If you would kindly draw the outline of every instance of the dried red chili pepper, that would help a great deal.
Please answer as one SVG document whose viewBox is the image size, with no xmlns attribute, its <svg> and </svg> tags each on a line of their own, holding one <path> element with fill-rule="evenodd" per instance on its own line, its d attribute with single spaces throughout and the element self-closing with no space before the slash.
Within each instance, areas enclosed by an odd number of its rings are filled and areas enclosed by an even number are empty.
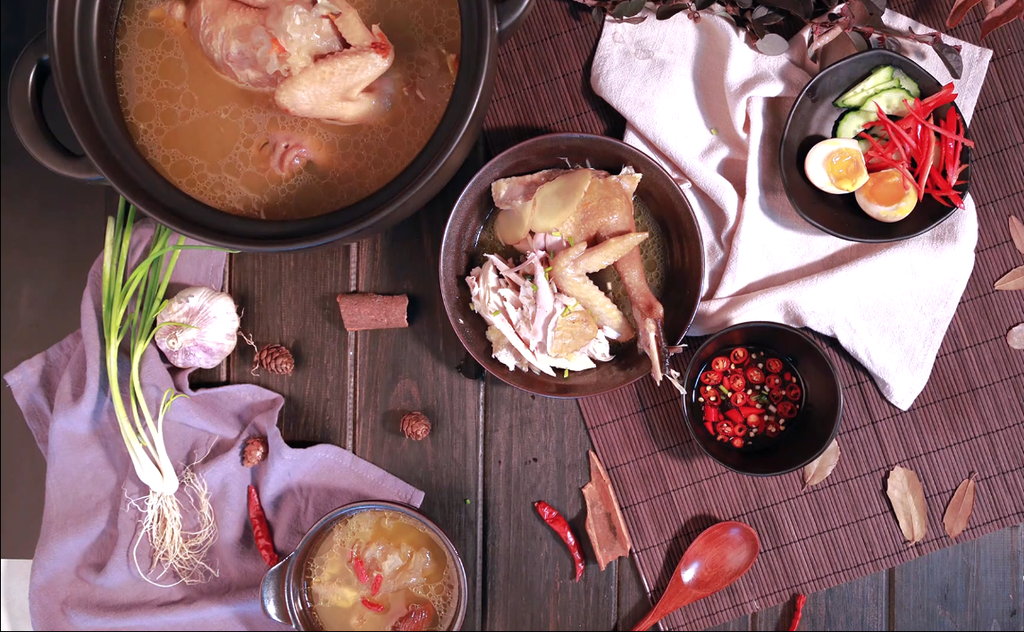
<svg viewBox="0 0 1024 632">
<path fill-rule="evenodd" d="M 363 606 L 372 611 L 377 613 L 381 613 L 385 611 L 385 606 L 382 604 L 373 601 L 367 598 L 363 598 L 361 602 Z"/>
<path fill-rule="evenodd" d="M 268 524 L 255 487 L 251 485 L 248 488 L 248 511 L 256 545 L 262 557 L 268 565 L 273 566 L 277 564 L 279 559 L 274 547 Z"/>
<path fill-rule="evenodd" d="M 798 594 L 796 598 L 794 613 L 788 631 L 793 632 L 797 630 L 802 617 L 802 611 L 806 601 L 806 596 L 803 594 Z"/>
<path fill-rule="evenodd" d="M 366 570 L 364 561 L 360 557 L 355 557 L 353 561 L 353 567 L 357 578 L 360 583 L 365 584 L 369 582 L 369 576 Z"/>
<path fill-rule="evenodd" d="M 575 581 L 579 583 L 585 568 L 585 559 L 577 537 L 572 531 L 566 519 L 556 510 L 544 501 L 538 501 L 533 504 L 537 512 L 547 525 L 557 533 L 566 545 L 573 558 L 575 567 Z"/>
<path fill-rule="evenodd" d="M 371 595 L 374 596 L 378 595 L 382 586 L 383 580 L 383 576 L 378 573 L 375 577 L 372 584 L 371 589 Z"/>
</svg>

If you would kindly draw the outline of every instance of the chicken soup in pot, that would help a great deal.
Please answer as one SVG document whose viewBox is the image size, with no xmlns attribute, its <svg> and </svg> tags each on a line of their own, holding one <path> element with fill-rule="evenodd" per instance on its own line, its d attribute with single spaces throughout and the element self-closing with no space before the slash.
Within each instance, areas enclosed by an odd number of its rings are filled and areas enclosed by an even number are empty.
<svg viewBox="0 0 1024 632">
<path fill-rule="evenodd" d="M 399 174 L 423 148 L 440 121 L 451 94 L 458 65 L 460 19 L 457 0 L 125 0 L 118 26 L 116 55 L 117 85 L 126 126 L 143 156 L 175 186 L 208 205 L 236 214 L 266 219 L 294 219 L 315 216 L 352 204 L 374 193 Z"/>
</svg>

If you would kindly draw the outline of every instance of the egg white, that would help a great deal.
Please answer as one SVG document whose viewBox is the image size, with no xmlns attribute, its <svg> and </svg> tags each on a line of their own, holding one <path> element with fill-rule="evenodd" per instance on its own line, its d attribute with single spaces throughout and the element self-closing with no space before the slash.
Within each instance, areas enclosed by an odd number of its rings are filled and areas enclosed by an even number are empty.
<svg viewBox="0 0 1024 632">
<path fill-rule="evenodd" d="M 863 158 L 857 139 L 852 139 L 831 138 L 820 141 L 810 149 L 805 160 L 804 169 L 809 180 L 815 187 L 827 193 L 840 195 L 852 192 L 838 188 L 831 181 L 825 167 L 825 161 L 831 153 L 838 149 L 844 148 L 856 151 Z M 864 176 L 854 190 L 859 189 L 867 180 L 867 174 L 865 170 Z"/>
</svg>

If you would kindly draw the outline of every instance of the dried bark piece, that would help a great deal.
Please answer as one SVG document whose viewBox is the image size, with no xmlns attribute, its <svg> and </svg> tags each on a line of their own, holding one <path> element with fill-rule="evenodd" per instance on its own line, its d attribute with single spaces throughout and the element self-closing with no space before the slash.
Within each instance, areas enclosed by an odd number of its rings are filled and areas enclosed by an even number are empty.
<svg viewBox="0 0 1024 632">
<path fill-rule="evenodd" d="M 1024 266 L 1018 266 L 996 281 L 994 285 L 994 289 L 1002 291 L 1020 290 L 1024 290 Z"/>
<path fill-rule="evenodd" d="M 922 541 L 927 533 L 927 518 L 925 497 L 922 484 L 916 474 L 911 470 L 897 465 L 893 468 L 888 477 L 887 486 L 887 493 L 902 532 L 906 540 L 912 544 Z"/>
<path fill-rule="evenodd" d="M 613 560 L 628 554 L 631 547 L 631 542 L 621 510 L 617 502 L 608 474 L 593 451 L 589 451 L 591 481 L 582 488 L 587 510 L 585 526 L 601 571 Z"/>
<path fill-rule="evenodd" d="M 407 295 L 380 295 L 369 293 L 338 294 L 337 300 L 341 315 L 343 326 L 347 331 L 355 331 L 400 328 L 408 327 L 407 317 L 408 299 Z"/>
<path fill-rule="evenodd" d="M 974 472 L 959 485 L 948 505 L 943 518 L 943 524 L 946 532 L 950 538 L 956 538 L 965 530 L 972 514 L 974 505 L 976 484 L 973 478 Z"/>
<path fill-rule="evenodd" d="M 1021 323 L 1012 328 L 1007 334 L 1007 342 L 1010 347 L 1017 350 L 1024 350 L 1024 323 Z"/>
<path fill-rule="evenodd" d="M 1015 216 L 1010 215 L 1009 218 L 1009 229 L 1011 236 L 1011 238 L 1017 250 L 1024 256 L 1024 223 Z"/>
<path fill-rule="evenodd" d="M 840 457 L 840 450 L 838 442 L 834 439 L 822 454 L 816 459 L 803 468 L 804 489 L 817 484 L 825 480 L 832 472 L 836 466 Z"/>
</svg>

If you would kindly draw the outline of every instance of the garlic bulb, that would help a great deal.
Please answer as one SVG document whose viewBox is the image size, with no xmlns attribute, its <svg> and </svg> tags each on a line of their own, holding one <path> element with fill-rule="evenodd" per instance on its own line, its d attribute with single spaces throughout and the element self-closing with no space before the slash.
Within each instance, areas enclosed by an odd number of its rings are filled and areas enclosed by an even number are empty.
<svg viewBox="0 0 1024 632">
<path fill-rule="evenodd" d="M 181 325 L 169 324 L 156 329 L 155 341 L 158 347 L 165 355 L 170 363 L 179 368 L 213 368 L 222 362 L 235 348 L 239 326 L 239 318 L 234 301 L 229 294 L 204 287 L 191 287 L 183 290 L 170 300 L 157 317 L 158 326 L 163 323 L 180 323 Z"/>
</svg>

